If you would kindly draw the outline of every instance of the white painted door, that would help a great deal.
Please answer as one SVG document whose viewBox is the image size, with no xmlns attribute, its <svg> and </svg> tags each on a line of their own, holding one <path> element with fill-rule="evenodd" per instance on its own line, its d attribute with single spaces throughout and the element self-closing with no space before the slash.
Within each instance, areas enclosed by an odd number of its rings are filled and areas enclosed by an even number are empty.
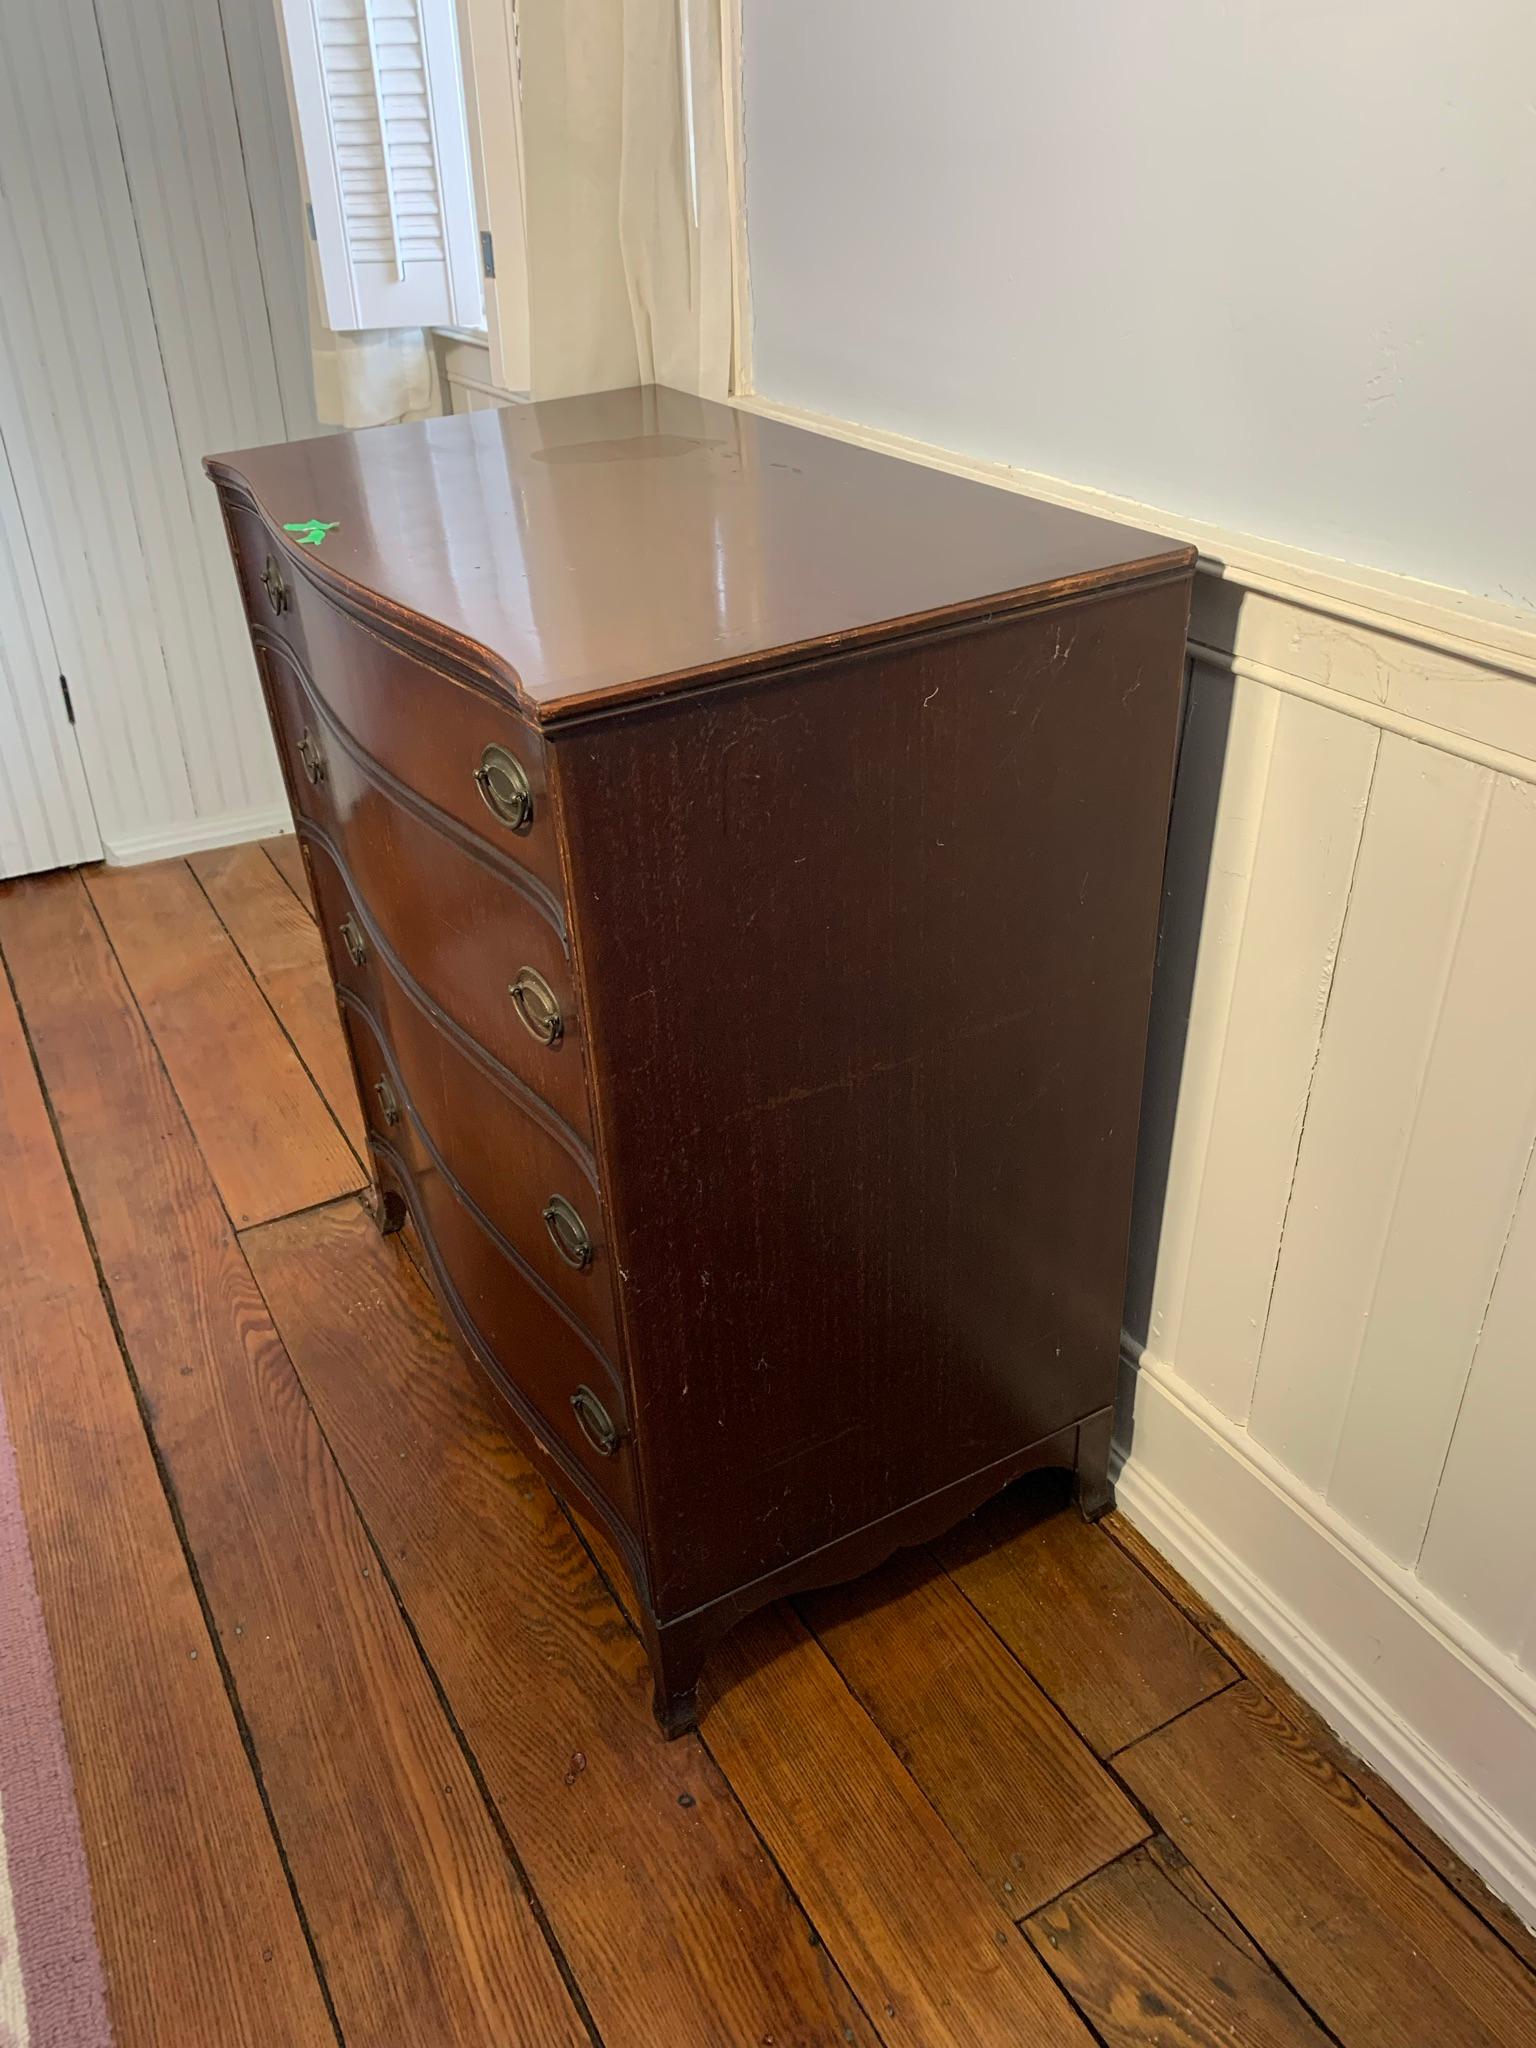
<svg viewBox="0 0 1536 2048">
<path fill-rule="evenodd" d="M 19 500 L 4 443 L 0 439 L 0 879 L 99 859 L 101 845 L 31 550 L 24 505 Z"/>
<path fill-rule="evenodd" d="M 106 858 L 128 861 L 278 830 L 288 816 L 215 497 L 200 468 L 203 454 L 316 431 L 308 380 L 300 202 L 269 0 L 59 0 L 16 5 L 0 0 L 0 422 L 54 647 L 72 692 L 81 754 Z"/>
</svg>

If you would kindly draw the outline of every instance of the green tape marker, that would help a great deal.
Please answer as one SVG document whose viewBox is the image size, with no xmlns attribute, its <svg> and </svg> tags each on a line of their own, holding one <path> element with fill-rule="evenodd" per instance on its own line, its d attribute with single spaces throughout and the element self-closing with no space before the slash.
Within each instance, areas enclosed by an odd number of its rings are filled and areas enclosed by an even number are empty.
<svg viewBox="0 0 1536 2048">
<path fill-rule="evenodd" d="M 296 536 L 299 544 L 318 547 L 328 533 L 336 528 L 340 522 L 325 522 L 313 518 L 303 521 L 284 523 L 283 530 Z"/>
</svg>

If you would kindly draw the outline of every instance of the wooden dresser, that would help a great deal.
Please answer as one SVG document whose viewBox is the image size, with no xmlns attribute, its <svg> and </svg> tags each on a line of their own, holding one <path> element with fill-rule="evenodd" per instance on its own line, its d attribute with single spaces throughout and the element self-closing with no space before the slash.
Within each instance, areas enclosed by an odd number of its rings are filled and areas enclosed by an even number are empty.
<svg viewBox="0 0 1536 2048">
<path fill-rule="evenodd" d="M 1103 1508 L 1148 1007 L 1177 731 L 1193 549 L 664 390 L 647 388 L 334 437 L 211 459 L 367 1117 L 383 1227 L 413 1217 L 456 1339 L 502 1390 L 512 1425 L 554 1485 L 603 1522 L 633 1578 L 666 1730 L 689 1726 L 702 1660 L 736 1618 L 785 1592 L 851 1576 L 958 1520 L 1028 1467 L 1073 1466 L 1085 1511 Z"/>
</svg>

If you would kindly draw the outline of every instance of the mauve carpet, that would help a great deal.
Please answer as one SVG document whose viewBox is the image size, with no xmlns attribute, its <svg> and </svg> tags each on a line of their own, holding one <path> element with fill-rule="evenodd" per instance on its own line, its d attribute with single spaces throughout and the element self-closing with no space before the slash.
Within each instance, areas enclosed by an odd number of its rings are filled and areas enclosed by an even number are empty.
<svg viewBox="0 0 1536 2048">
<path fill-rule="evenodd" d="M 0 1398 L 0 2048 L 109 2048 L 112 2039 L 82 1840 L 48 1640 L 23 1516 L 15 1455 Z"/>
</svg>

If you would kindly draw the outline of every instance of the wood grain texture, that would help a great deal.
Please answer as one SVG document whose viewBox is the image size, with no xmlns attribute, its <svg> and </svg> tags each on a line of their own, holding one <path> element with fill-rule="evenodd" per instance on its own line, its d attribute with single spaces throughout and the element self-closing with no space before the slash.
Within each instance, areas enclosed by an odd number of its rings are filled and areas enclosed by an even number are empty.
<svg viewBox="0 0 1536 2048">
<path fill-rule="evenodd" d="M 301 904 L 313 915 L 313 898 L 299 840 L 294 832 L 258 842 Z"/>
<path fill-rule="evenodd" d="M 1287 1681 L 1245 1642 L 1129 1521 L 1115 1512 L 1100 1526 L 1138 1564 L 1246 1678 L 1250 1679 L 1336 1769 L 1351 1779 L 1383 1816 L 1530 1968 L 1536 1972 L 1536 1934 L 1490 1891 L 1480 1876 L 1443 1842 L 1390 1784 L 1342 1743 Z"/>
<path fill-rule="evenodd" d="M 1255 1961 L 1264 1961 L 1262 1953 L 1195 1868 L 1165 1833 L 1153 1834 L 1145 1846 L 1145 1852 L 1159 1866 L 1166 1878 L 1210 1920 L 1230 1942 Z"/>
<path fill-rule="evenodd" d="M 369 1542 L 252 1279 L 199 1152 L 82 887 L 74 882 L 5 903 L 0 929 L 102 1268 L 260 1763 L 264 1783 L 347 2042 L 389 2048 L 404 2039 L 499 2043 L 511 2037 L 573 2048 L 587 2039 Z"/>
<path fill-rule="evenodd" d="M 701 1723 L 707 1742 L 889 2048 L 992 2048 L 1027 2040 L 1033 2048 L 1087 2048 L 1088 2035 L 919 1790 L 815 1642 L 786 1607 L 770 1609 L 743 1626 L 711 1663 Z"/>
<path fill-rule="evenodd" d="M 121 2048 L 216 2042 L 232 2048 L 331 2048 L 335 2038 L 103 1300 L 8 986 L 0 980 L 0 1381 L 16 1451 L 34 1569 L 46 1616 L 88 1861 L 114 2028 Z M 0 893 L 0 941 L 8 947 L 20 893 Z M 24 885 L 26 892 L 79 892 L 72 881 Z"/>
<path fill-rule="evenodd" d="M 582 1025 L 564 939 L 540 906 L 508 883 L 510 869 L 491 867 L 391 797 L 366 771 L 334 744 L 328 753 L 326 829 L 334 836 L 322 839 L 311 821 L 304 847 L 317 910 L 336 972 L 361 992 L 387 967 L 400 973 L 466 1037 L 591 1145 Z M 549 987 L 560 1015 L 559 1036 L 552 1046 L 530 1035 L 510 997 L 510 984 L 520 969 L 533 970 Z M 360 924 L 369 958 L 358 964 L 336 942 L 346 917 Z"/>
<path fill-rule="evenodd" d="M 1258 1689 L 1245 1681 L 1138 1743 L 1117 1760 L 1130 1785 L 1344 2048 L 1400 2048 L 1403 2042 L 1455 2042 L 1458 2048 L 1525 2048 L 1536 2035 L 1536 1984 L 1502 1943 Z"/>
<path fill-rule="evenodd" d="M 364 1175 L 323 1101 L 184 861 L 96 871 L 87 885 L 236 1227 L 328 1200 L 361 1184 Z"/>
<path fill-rule="evenodd" d="M 587 1512 L 572 1498 L 561 1498 L 561 1504 L 578 1537 L 590 1552 L 600 1574 L 606 1581 L 615 1601 L 632 1625 L 638 1627 L 637 1615 L 638 1603 L 631 1572 L 622 1559 L 616 1546 L 601 1523 Z"/>
<path fill-rule="evenodd" d="M 1018 1919 L 1141 1842 L 1149 1831 L 1140 1813 L 951 1580 L 937 1565 L 919 1553 L 902 1555 L 870 1578 L 803 1599 L 799 1612 L 1011 1918 Z"/>
<path fill-rule="evenodd" d="M 1104 1757 L 1228 1684 L 1236 1674 L 1232 1668 L 1126 1555 L 1069 1511 L 1049 1512 L 1050 1492 L 1038 1485 L 1015 1489 L 941 1541 L 935 1550 L 952 1577 L 1078 1732 Z"/>
<path fill-rule="evenodd" d="M 757 1843 L 726 1782 L 696 1738 L 665 1744 L 649 1719 L 647 1666 L 641 1646 L 605 1592 L 553 1497 L 507 1438 L 494 1399 L 452 1349 L 415 1266 L 376 1232 L 358 1204 L 347 1203 L 251 1231 L 243 1241 L 293 1358 L 608 2048 L 717 2048 L 722 2041 L 838 2048 L 875 2039 Z"/>
<path fill-rule="evenodd" d="M 1147 1852 L 1138 1850 L 1032 1917 L 1025 1929 L 1038 1952 L 1110 2048 L 1326 2048 L 1328 2039 L 1292 1992 L 1268 1966 L 1232 1943 Z"/>
<path fill-rule="evenodd" d="M 356 1086 L 337 1015 L 324 946 L 313 918 L 258 845 L 250 843 L 191 856 L 189 864 L 358 1157 L 364 1155 L 365 1129 Z"/>
<path fill-rule="evenodd" d="M 668 1730 L 690 1725 L 699 1666 L 717 1635 L 757 1605 L 867 1569 L 1048 1459 L 1079 1462 L 1087 1499 L 1102 1465 L 1118 1355 L 1137 1122 L 1189 610 L 1192 551 L 660 390 L 589 397 L 210 461 L 363 1094 L 374 1164 L 392 1211 L 412 1210 L 447 1320 L 503 1393 L 527 1455 L 645 1557 L 639 1617 Z M 589 1337 L 615 1399 L 528 1329 L 530 1291 Z M 332 508 L 324 547 L 297 547 L 285 527 L 296 494 Z M 526 1007 L 542 984 L 549 1030 Z M 732 1028 L 711 1029 L 729 987 Z"/>
<path fill-rule="evenodd" d="M 808 650 L 876 641 L 923 623 L 973 617 L 1188 568 L 1194 548 L 787 427 L 684 392 L 651 386 L 479 412 L 393 428 L 387 436 L 348 434 L 210 459 L 215 479 L 250 496 L 277 534 L 298 505 L 323 505 L 339 525 L 320 551 L 277 542 L 286 570 L 389 621 L 408 616 L 540 720 L 765 665 Z M 460 544 L 461 521 L 478 536 L 472 549 Z"/>
<path fill-rule="evenodd" d="M 645 1391 L 636 1416 L 659 1616 L 667 1621 L 878 1523 L 1108 1406 L 1117 1364 L 1135 1142 L 1178 697 L 1184 590 L 1169 584 L 784 673 L 755 687 L 557 732 L 550 742 L 607 1207 L 632 1367 Z M 732 1027 L 711 1030 L 722 986 L 731 989 Z"/>
</svg>

